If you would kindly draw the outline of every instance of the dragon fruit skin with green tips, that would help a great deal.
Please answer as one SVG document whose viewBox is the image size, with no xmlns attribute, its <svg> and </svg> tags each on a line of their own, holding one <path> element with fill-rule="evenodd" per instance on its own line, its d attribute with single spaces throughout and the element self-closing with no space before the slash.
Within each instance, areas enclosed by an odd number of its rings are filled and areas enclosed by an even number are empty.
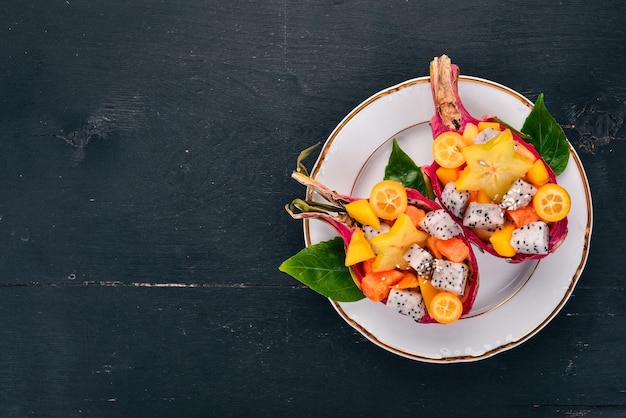
<svg viewBox="0 0 626 418">
<path fill-rule="evenodd" d="M 406 289 L 392 289 L 390 292 L 385 305 L 395 310 L 399 313 L 408 316 L 417 322 L 420 322 L 426 315 L 426 307 L 422 296 L 419 291 Z"/>
<path fill-rule="evenodd" d="M 292 177 L 300 183 L 308 187 L 310 192 L 315 192 L 329 202 L 333 209 L 329 210 L 321 206 L 322 210 L 316 206 L 317 202 L 307 201 L 296 199 L 284 208 L 295 219 L 317 219 L 328 223 L 338 234 L 347 246 L 355 230 L 362 227 L 345 213 L 337 213 L 337 210 L 345 210 L 344 205 L 361 198 L 340 194 L 332 190 L 302 172 L 296 171 L 292 173 Z M 462 233 L 462 229 L 459 227 L 457 238 L 461 239 L 470 249 L 467 261 L 469 273 L 465 295 L 461 298 L 463 307 L 462 318 L 470 313 L 478 292 L 479 282 L 478 264 L 470 242 Z M 422 208 L 427 214 L 433 211 L 441 211 L 449 217 L 438 203 L 427 198 L 415 189 L 406 188 L 408 204 Z M 365 274 L 364 263 L 358 263 L 350 267 L 355 281 L 358 286 Z M 426 324 L 437 323 L 434 319 L 426 313 L 417 321 Z M 305 205 L 295 204 L 299 201 Z M 296 213 L 296 209 L 301 211 Z M 311 207 L 307 208 L 310 203 Z"/>
<path fill-rule="evenodd" d="M 360 199 L 361 198 L 342 194 L 330 189 L 323 184 L 310 177 L 306 173 L 299 171 L 294 171 L 291 176 L 294 179 L 322 197 L 335 208 L 331 210 L 321 207 L 325 204 L 311 210 L 302 208 L 308 205 L 315 205 L 317 202 L 296 200 L 285 207 L 286 211 L 295 219 L 318 219 L 327 223 L 334 229 L 341 238 L 347 247 L 356 228 L 360 228 L 359 224 L 346 213 L 333 213 L 339 210 L 345 210 L 344 206 L 349 203 Z M 438 203 L 428 199 L 422 194 L 416 190 L 412 189 L 406 189 L 408 203 L 420 207 L 429 212 L 442 209 Z M 358 283 L 365 275 L 365 271 L 363 267 L 363 263 L 358 263 L 350 267 L 354 274 L 354 278 Z M 302 210 L 296 213 L 295 209 Z M 478 277 L 475 282 L 478 284 Z"/>
<path fill-rule="evenodd" d="M 477 124 L 481 121 L 498 121 L 494 116 L 486 116 L 479 120 L 472 116 L 464 106 L 458 92 L 458 82 L 460 71 L 457 65 L 451 63 L 446 55 L 434 59 L 431 63 L 431 88 L 436 111 L 430 121 L 433 138 L 447 131 L 453 131 L 462 134 L 468 123 Z M 512 263 L 518 263 L 527 260 L 543 258 L 557 249 L 567 236 L 568 228 L 568 217 L 549 225 L 549 250 L 547 254 L 523 254 L 519 253 L 512 257 L 505 259 Z M 436 170 L 440 167 L 434 160 L 431 165 L 422 167 L 422 170 L 430 180 L 434 194 L 440 200 L 444 186 L 436 175 Z M 484 241 L 468 227 L 464 227 L 464 233 L 470 240 L 482 250 L 497 257 L 503 258 L 494 249 L 490 241 Z M 522 146 L 537 159 L 543 159 L 535 147 L 525 141 L 512 131 L 513 136 L 517 146 Z M 545 163 L 550 183 L 557 183 L 555 173 L 549 165 Z M 450 212 L 454 219 L 462 226 L 462 219 Z"/>
</svg>

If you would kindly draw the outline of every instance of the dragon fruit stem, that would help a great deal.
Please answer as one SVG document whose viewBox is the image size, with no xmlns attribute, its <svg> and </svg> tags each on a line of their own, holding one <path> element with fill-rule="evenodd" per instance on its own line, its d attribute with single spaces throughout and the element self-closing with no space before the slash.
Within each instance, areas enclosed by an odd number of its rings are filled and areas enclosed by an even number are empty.
<svg viewBox="0 0 626 418">
<path fill-rule="evenodd" d="M 432 94 L 436 104 L 436 110 L 439 114 L 444 124 L 449 128 L 455 130 L 461 129 L 462 117 L 457 105 L 456 96 L 454 90 L 454 83 L 451 82 L 453 76 L 452 71 L 450 58 L 443 54 L 440 58 L 435 57 L 430 65 L 431 83 Z"/>
<path fill-rule="evenodd" d="M 478 120 L 471 116 L 464 106 L 459 96 L 458 89 L 459 67 L 451 62 L 450 58 L 445 54 L 440 57 L 435 57 L 430 65 L 430 81 L 432 94 L 436 111 L 431 121 L 431 126 L 435 137 L 445 131 L 453 131 L 462 132 L 468 122 L 477 123 Z"/>
</svg>

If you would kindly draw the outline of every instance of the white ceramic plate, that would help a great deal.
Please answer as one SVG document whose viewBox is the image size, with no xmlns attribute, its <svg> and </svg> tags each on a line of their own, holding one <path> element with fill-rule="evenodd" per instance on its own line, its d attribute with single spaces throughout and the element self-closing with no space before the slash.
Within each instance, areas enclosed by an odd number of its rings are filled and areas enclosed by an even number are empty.
<svg viewBox="0 0 626 418">
<path fill-rule="evenodd" d="M 570 296 L 583 270 L 588 255 L 592 226 L 592 202 L 589 187 L 583 167 L 572 147 L 569 163 L 565 172 L 558 177 L 558 182 L 568 190 L 572 199 L 572 208 L 569 215 L 569 232 L 565 241 L 555 253 L 539 262 L 533 261 L 514 265 L 477 251 L 480 277 L 480 288 L 470 317 L 449 325 L 419 324 L 383 305 L 366 299 L 352 303 L 331 302 L 341 317 L 372 342 L 393 353 L 419 361 L 449 363 L 473 361 L 486 358 L 514 347 L 529 339 L 555 317 Z M 312 171 L 312 177 L 341 193 L 367 197 L 372 186 L 383 178 L 393 138 L 397 139 L 401 148 L 420 166 L 432 163 L 431 145 L 432 137 L 429 121 L 434 114 L 429 78 L 423 77 L 410 80 L 375 94 L 350 112 L 328 138 Z M 509 88 L 481 78 L 460 76 L 459 94 L 469 112 L 476 117 L 495 115 L 519 130 L 533 106 L 532 102 Z M 306 245 L 333 238 L 336 234 L 330 227 L 318 220 L 304 222 Z"/>
</svg>

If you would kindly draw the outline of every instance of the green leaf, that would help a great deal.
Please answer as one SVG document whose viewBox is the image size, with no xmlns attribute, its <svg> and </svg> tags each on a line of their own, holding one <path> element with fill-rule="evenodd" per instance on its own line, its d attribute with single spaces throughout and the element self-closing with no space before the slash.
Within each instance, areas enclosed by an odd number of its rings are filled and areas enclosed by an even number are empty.
<svg viewBox="0 0 626 418">
<path fill-rule="evenodd" d="M 569 145 L 564 132 L 562 128 L 555 119 L 549 112 L 544 104 L 543 93 L 538 96 L 538 97 L 533 109 L 525 121 L 521 131 L 525 134 L 531 135 L 528 142 L 535 146 L 536 149 L 548 165 L 552 168 L 556 175 L 561 174 L 567 166 L 570 154 Z"/>
<path fill-rule="evenodd" d="M 318 243 L 305 248 L 279 265 L 279 270 L 290 275 L 311 289 L 324 296 L 338 302 L 353 302 L 364 298 L 363 293 L 356 285 L 345 262 L 345 255 L 344 242 L 339 236 L 331 240 Z"/>
<path fill-rule="evenodd" d="M 414 161 L 401 149 L 396 139 L 394 137 L 392 147 L 392 151 L 389 158 L 388 163 L 385 169 L 384 179 L 397 181 L 401 183 L 407 188 L 411 188 L 420 192 L 428 198 L 433 199 L 434 195 L 429 183 L 425 179 L 420 167 L 416 165 Z"/>
</svg>

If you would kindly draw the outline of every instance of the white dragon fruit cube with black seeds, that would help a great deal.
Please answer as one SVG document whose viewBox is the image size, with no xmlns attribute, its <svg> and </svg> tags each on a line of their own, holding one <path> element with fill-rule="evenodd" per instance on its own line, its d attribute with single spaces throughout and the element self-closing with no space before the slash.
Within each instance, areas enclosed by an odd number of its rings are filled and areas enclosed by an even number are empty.
<svg viewBox="0 0 626 418">
<path fill-rule="evenodd" d="M 488 142 L 492 139 L 497 136 L 501 133 L 500 131 L 492 128 L 486 128 L 480 132 L 474 137 L 473 142 L 475 144 L 484 144 Z"/>
<path fill-rule="evenodd" d="M 467 278 L 469 273 L 469 269 L 465 264 L 461 263 L 450 262 L 449 260 L 436 259 L 434 263 L 434 267 L 431 279 L 432 286 L 436 288 L 454 293 L 460 296 L 464 294 Z"/>
<path fill-rule="evenodd" d="M 504 223 L 504 211 L 498 204 L 492 203 L 488 203 L 470 202 L 465 212 L 463 219 L 463 225 L 470 228 L 491 229 L 496 228 Z"/>
<path fill-rule="evenodd" d="M 421 276 L 426 278 L 430 278 L 432 273 L 433 265 L 434 258 L 431 253 L 416 244 L 412 244 L 409 248 L 405 254 L 404 258 L 411 267 Z"/>
<path fill-rule="evenodd" d="M 438 210 L 433 210 L 427 213 L 423 220 L 419 224 L 420 228 L 421 228 L 430 235 L 440 239 L 446 240 L 462 233 L 461 227 L 456 223 L 445 209 L 436 209 Z"/>
<path fill-rule="evenodd" d="M 381 223 L 380 228 L 376 228 L 372 226 L 367 224 L 362 226 L 362 229 L 367 239 L 370 240 L 375 237 L 384 233 L 388 232 L 391 228 L 388 224 L 384 223 Z"/>
<path fill-rule="evenodd" d="M 537 190 L 533 185 L 519 178 L 518 178 L 504 195 L 500 203 L 500 206 L 505 209 L 514 210 L 525 207 L 531 202 L 534 195 L 536 194 Z"/>
<path fill-rule="evenodd" d="M 549 228 L 547 224 L 541 221 L 536 221 L 518 228 L 513 231 L 510 243 L 517 253 L 526 254 L 547 254 L 549 251 Z"/>
<path fill-rule="evenodd" d="M 419 291 L 407 289 L 392 289 L 390 292 L 385 305 L 394 309 L 401 314 L 408 316 L 418 322 L 426 313 L 426 307 L 422 296 Z"/>
<path fill-rule="evenodd" d="M 444 206 L 458 218 L 462 218 L 470 196 L 470 192 L 465 190 L 462 191 L 457 189 L 454 182 L 448 182 L 445 186 L 442 192 L 441 197 L 441 201 Z"/>
</svg>

